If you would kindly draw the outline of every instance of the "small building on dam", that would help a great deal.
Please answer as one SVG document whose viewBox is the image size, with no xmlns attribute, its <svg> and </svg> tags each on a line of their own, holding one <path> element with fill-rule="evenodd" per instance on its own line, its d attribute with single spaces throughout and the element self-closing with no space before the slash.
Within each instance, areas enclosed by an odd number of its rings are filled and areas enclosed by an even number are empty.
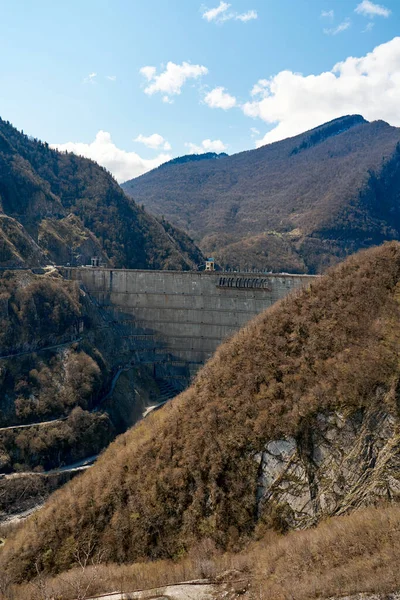
<svg viewBox="0 0 400 600">
<path fill-rule="evenodd" d="M 98 306 L 108 313 L 113 322 L 124 326 L 124 333 L 138 362 L 154 364 L 155 376 L 170 379 L 184 387 L 197 369 L 209 359 L 219 344 L 250 320 L 293 290 L 308 284 L 315 277 L 307 275 L 238 273 L 223 273 L 215 271 L 162 271 L 115 269 L 96 266 L 90 267 L 63 268 L 65 278 L 78 281 Z"/>
</svg>

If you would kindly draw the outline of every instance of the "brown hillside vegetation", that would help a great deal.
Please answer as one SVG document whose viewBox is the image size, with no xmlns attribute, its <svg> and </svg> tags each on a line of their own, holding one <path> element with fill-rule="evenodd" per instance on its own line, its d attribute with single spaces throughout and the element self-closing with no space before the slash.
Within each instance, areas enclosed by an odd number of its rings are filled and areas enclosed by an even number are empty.
<svg viewBox="0 0 400 600">
<path fill-rule="evenodd" d="M 52 597 L 64 600 L 76 600 L 78 590 L 87 589 L 87 595 L 104 594 L 113 590 L 122 590 L 128 592 L 153 589 L 153 594 L 143 594 L 143 598 L 155 595 L 154 588 L 161 588 L 179 582 L 207 578 L 216 583 L 216 600 L 222 598 L 252 600 L 310 600 L 316 598 L 341 598 L 364 592 L 369 600 L 371 594 L 383 594 L 370 600 L 389 600 L 388 594 L 400 589 L 400 575 L 398 567 L 400 559 L 400 507 L 396 505 L 362 509 L 344 517 L 332 518 L 309 530 L 282 535 L 270 532 L 238 553 L 222 553 L 207 539 L 178 560 L 162 560 L 151 562 L 139 562 L 128 565 L 109 564 L 98 566 L 95 561 L 85 569 L 75 566 L 68 572 L 55 577 L 44 577 L 41 573 L 33 583 L 13 586 L 6 575 L 0 576 L 0 597 L 3 590 L 5 600 L 20 598 L 26 600 L 37 600 L 40 589 L 43 597 Z M 232 595 L 225 594 L 226 587 L 216 582 L 240 582 L 240 593 Z M 80 549 L 85 550 L 85 542 L 81 540 Z"/>
<path fill-rule="evenodd" d="M 218 548 L 235 549 L 271 527 L 280 530 L 312 524 L 323 518 L 383 499 L 395 500 L 398 494 L 399 451 L 400 327 L 400 244 L 394 242 L 355 255 L 304 290 L 288 297 L 255 319 L 229 341 L 222 345 L 198 376 L 192 387 L 164 408 L 116 440 L 90 470 L 53 495 L 46 507 L 30 519 L 2 551 L 5 565 L 19 580 L 33 576 L 37 566 L 50 573 L 65 570 L 73 564 L 77 541 L 90 537 L 106 561 L 125 562 L 145 558 L 178 557 L 202 538 L 211 538 Z M 269 485 L 264 467 L 278 463 L 264 457 L 269 452 L 283 460 L 289 448 L 298 448 L 289 455 L 296 466 L 291 481 Z M 300 509 L 296 504 L 295 495 L 311 497 Z M 308 492 L 295 492 L 305 477 Z M 346 472 L 336 468 L 337 455 L 345 464 Z M 315 439 L 316 431 L 324 435 L 324 443 Z M 340 423 L 327 429 L 325 423 Z"/>
<path fill-rule="evenodd" d="M 359 114 L 340 118 L 297 136 L 235 155 L 199 161 L 179 162 L 165 165 L 123 184 L 123 189 L 155 215 L 161 215 L 190 234 L 206 253 L 212 252 L 222 266 L 239 269 L 254 268 L 265 270 L 296 272 L 321 272 L 359 249 L 379 244 L 386 240 L 400 239 L 399 185 L 400 177 L 400 130 L 382 121 L 366 122 Z"/>
<path fill-rule="evenodd" d="M 76 283 L 63 280 L 54 270 L 40 275 L 27 270 L 0 272 L 0 474 L 36 469 L 47 470 L 99 453 L 115 436 L 115 429 L 109 417 L 101 412 L 91 412 L 104 391 L 110 377 L 111 366 L 96 346 L 95 325 L 89 318 L 88 303 Z M 0 491 L 0 520 L 4 513 L 15 510 L 7 492 Z M 6 428 L 16 425 L 25 425 L 62 418 L 62 421 L 24 428 Z M 0 484 L 5 489 L 8 483 L 4 479 Z"/>
</svg>

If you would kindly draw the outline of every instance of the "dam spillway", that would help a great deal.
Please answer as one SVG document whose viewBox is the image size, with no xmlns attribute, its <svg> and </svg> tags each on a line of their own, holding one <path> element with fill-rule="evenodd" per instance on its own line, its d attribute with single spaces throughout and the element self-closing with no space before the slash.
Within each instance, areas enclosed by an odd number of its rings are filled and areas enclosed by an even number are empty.
<svg viewBox="0 0 400 600">
<path fill-rule="evenodd" d="M 168 362 L 170 367 L 186 364 L 191 375 L 212 356 L 218 345 L 235 332 L 251 319 L 294 290 L 310 283 L 315 277 L 307 275 L 236 273 L 177 271 L 160 271 L 117 269 L 98 267 L 75 267 L 62 269 L 66 278 L 78 281 L 100 308 L 112 312 L 114 322 L 124 323 L 132 348 L 149 362 L 153 362 L 161 369 L 168 371 Z"/>
</svg>

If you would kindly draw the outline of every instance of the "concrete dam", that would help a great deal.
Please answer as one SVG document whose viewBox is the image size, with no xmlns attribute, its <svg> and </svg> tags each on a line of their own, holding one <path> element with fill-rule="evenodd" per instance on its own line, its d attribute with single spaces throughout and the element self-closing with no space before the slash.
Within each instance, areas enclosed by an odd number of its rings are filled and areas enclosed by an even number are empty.
<svg viewBox="0 0 400 600">
<path fill-rule="evenodd" d="M 293 290 L 308 284 L 315 277 L 306 275 L 203 272 L 131 270 L 96 267 L 63 268 L 65 277 L 78 281 L 99 307 L 112 315 L 113 322 L 124 326 L 123 336 L 128 340 L 137 361 L 154 365 L 154 376 L 173 380 L 180 387 L 185 387 L 193 374 L 210 358 L 219 344 L 247 322 Z"/>
</svg>

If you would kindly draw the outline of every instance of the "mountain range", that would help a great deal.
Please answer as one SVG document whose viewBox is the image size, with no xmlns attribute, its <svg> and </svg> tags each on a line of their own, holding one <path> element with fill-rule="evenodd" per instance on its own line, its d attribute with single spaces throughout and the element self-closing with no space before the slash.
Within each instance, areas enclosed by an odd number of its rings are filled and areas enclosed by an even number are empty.
<svg viewBox="0 0 400 600">
<path fill-rule="evenodd" d="M 179 159 L 123 184 L 123 189 L 153 214 L 163 217 L 192 236 L 205 253 L 213 254 L 222 267 L 245 270 L 251 268 L 276 271 L 319 273 L 357 250 L 379 244 L 386 240 L 400 239 L 400 129 L 381 121 L 368 122 L 358 114 L 337 119 L 300 135 L 256 149 L 229 156 L 211 156 L 199 161 Z"/>
</svg>

